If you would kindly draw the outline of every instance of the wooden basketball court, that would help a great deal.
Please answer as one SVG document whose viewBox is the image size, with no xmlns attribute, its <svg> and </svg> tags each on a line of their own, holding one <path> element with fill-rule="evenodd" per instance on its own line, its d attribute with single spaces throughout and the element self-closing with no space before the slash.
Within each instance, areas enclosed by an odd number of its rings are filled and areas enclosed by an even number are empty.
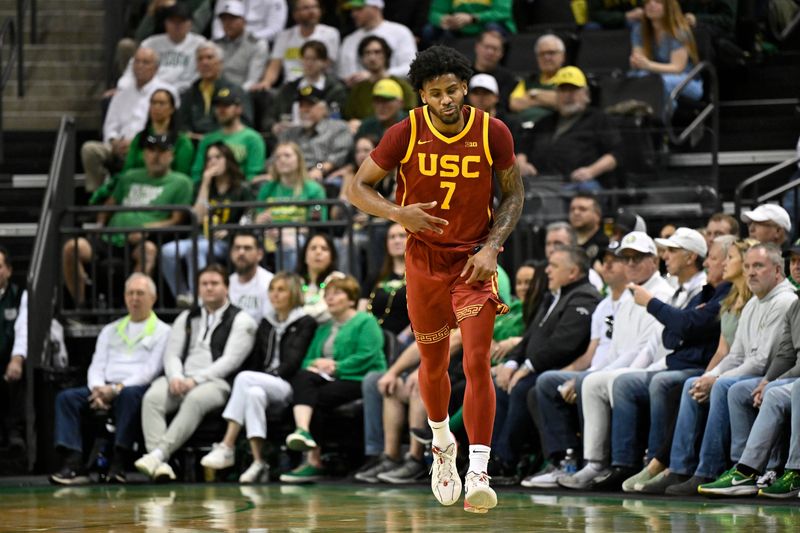
<svg viewBox="0 0 800 533">
<path fill-rule="evenodd" d="M 324 483 L 315 486 L 204 484 L 180 485 L 98 485 L 74 488 L 39 486 L 0 488 L 0 532 L 192 532 L 196 531 L 225 532 L 411 532 L 415 533 L 520 531 L 525 532 L 685 532 L 730 533 L 797 531 L 800 521 L 800 499 L 776 504 L 772 501 L 682 501 L 667 499 L 628 499 L 590 495 L 534 494 L 518 490 L 501 490 L 499 508 L 485 515 L 466 514 L 458 505 L 447 508 L 439 506 L 425 487 L 396 488 Z"/>
</svg>

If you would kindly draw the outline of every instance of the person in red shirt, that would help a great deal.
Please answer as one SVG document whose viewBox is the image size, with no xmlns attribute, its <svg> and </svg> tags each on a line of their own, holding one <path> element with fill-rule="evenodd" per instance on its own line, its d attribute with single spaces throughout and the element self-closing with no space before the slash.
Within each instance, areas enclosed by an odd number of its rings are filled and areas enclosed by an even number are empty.
<svg viewBox="0 0 800 533">
<path fill-rule="evenodd" d="M 433 46 L 418 54 L 410 67 L 409 78 L 425 105 L 411 111 L 408 118 L 391 127 L 345 189 L 349 200 L 362 211 L 400 223 L 409 233 L 406 249 L 408 312 L 421 355 L 419 386 L 433 432 L 432 450 L 434 455 L 431 486 L 441 504 L 450 506 L 460 498 L 462 486 L 456 467 L 456 445 L 448 427 L 449 380 L 447 375 L 450 330 L 459 327 L 463 338 L 464 367 L 468 382 L 464 403 L 464 420 L 470 443 L 470 464 L 465 480 L 465 511 L 484 513 L 497 504 L 496 495 L 489 485 L 487 470 L 495 409 L 495 397 L 490 371 L 490 347 L 495 316 L 508 310 L 497 294 L 497 255 L 519 219 L 525 194 L 515 159 L 513 138 L 505 124 L 464 103 L 471 72 L 467 58 L 449 47 Z M 385 199 L 373 189 L 393 168 L 398 168 L 396 204 Z M 493 209 L 493 179 L 498 182 L 501 195 L 497 209 Z"/>
</svg>

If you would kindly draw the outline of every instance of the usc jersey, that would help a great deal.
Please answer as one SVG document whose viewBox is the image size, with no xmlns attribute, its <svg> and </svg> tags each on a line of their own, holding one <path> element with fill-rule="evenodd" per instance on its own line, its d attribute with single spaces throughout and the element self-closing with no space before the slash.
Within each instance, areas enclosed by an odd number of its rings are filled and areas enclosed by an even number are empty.
<svg viewBox="0 0 800 533">
<path fill-rule="evenodd" d="M 370 156 L 378 166 L 387 171 L 398 166 L 396 203 L 403 205 L 436 201 L 438 205 L 426 211 L 431 215 L 448 220 L 449 224 L 443 227 L 444 232 L 440 235 L 429 231 L 411 235 L 435 249 L 455 251 L 466 251 L 485 241 L 491 228 L 492 218 L 493 169 L 506 170 L 514 164 L 514 142 L 508 129 L 502 122 L 475 108 L 465 105 L 461 108 L 466 126 L 462 131 L 448 138 L 433 126 L 427 105 L 413 109 L 407 118 L 391 127 Z"/>
</svg>

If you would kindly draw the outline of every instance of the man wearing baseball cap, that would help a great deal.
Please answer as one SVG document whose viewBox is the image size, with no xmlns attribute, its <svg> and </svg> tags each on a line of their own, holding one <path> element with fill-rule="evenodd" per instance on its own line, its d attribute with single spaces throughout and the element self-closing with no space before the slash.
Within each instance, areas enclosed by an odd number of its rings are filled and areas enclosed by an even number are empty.
<svg viewBox="0 0 800 533">
<path fill-rule="evenodd" d="M 775 204 L 763 204 L 750 211 L 744 211 L 741 215 L 741 220 L 748 225 L 749 237 L 757 240 L 763 243 L 771 242 L 780 247 L 785 247 L 792 227 L 789 213 L 782 207 Z"/>
<path fill-rule="evenodd" d="M 610 458 L 609 454 L 611 433 L 611 396 L 614 380 L 620 375 L 629 371 L 652 338 L 658 338 L 661 346 L 660 337 L 662 327 L 654 317 L 632 299 L 621 302 L 614 319 L 611 347 L 608 354 L 608 363 L 603 370 L 591 373 L 583 381 L 581 391 L 584 420 L 583 438 L 584 468 L 572 475 L 560 478 L 557 483 L 563 487 L 581 490 L 590 488 L 610 478 L 613 473 L 609 466 Z M 624 236 L 615 254 L 625 262 L 625 273 L 629 282 L 643 287 L 659 299 L 668 300 L 675 291 L 659 274 L 656 244 L 646 233 L 634 231 Z M 646 367 L 650 361 L 645 361 L 638 368 Z"/>
<path fill-rule="evenodd" d="M 225 77 L 233 83 L 248 91 L 260 81 L 269 57 L 269 46 L 267 41 L 259 39 L 246 31 L 247 25 L 245 18 L 246 11 L 244 3 L 238 0 L 226 0 L 218 3 L 217 16 L 221 23 L 224 35 L 213 40 L 224 52 L 223 72 Z"/>
<path fill-rule="evenodd" d="M 365 118 L 360 125 L 356 133 L 355 138 L 367 135 L 380 139 L 388 128 L 405 118 L 408 113 L 403 109 L 404 103 L 403 98 L 404 94 L 401 85 L 396 81 L 390 78 L 385 78 L 377 82 L 373 87 L 372 96 L 374 115 Z"/>
<path fill-rule="evenodd" d="M 613 128 L 602 111 L 589 107 L 590 95 L 586 78 L 581 70 L 573 66 L 560 68 L 550 81 L 556 88 L 556 114 L 542 118 L 532 131 L 532 145 L 527 154 L 528 160 L 534 163 L 538 174 L 558 177 L 567 183 L 566 190 L 597 190 L 601 188 L 599 179 L 616 169 L 620 159 L 621 141 L 618 131 Z"/>
</svg>

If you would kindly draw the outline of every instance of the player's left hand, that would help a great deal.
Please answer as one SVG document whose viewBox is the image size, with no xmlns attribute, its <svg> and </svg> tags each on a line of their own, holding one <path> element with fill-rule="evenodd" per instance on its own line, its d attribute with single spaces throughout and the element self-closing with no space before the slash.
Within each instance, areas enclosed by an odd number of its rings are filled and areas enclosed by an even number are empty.
<svg viewBox="0 0 800 533">
<path fill-rule="evenodd" d="M 496 273 L 497 267 L 497 257 L 498 251 L 489 246 L 484 246 L 478 253 L 469 257 L 460 275 L 462 277 L 466 276 L 468 272 L 472 271 L 466 281 L 468 285 L 473 283 L 480 282 L 490 279 Z"/>
</svg>

